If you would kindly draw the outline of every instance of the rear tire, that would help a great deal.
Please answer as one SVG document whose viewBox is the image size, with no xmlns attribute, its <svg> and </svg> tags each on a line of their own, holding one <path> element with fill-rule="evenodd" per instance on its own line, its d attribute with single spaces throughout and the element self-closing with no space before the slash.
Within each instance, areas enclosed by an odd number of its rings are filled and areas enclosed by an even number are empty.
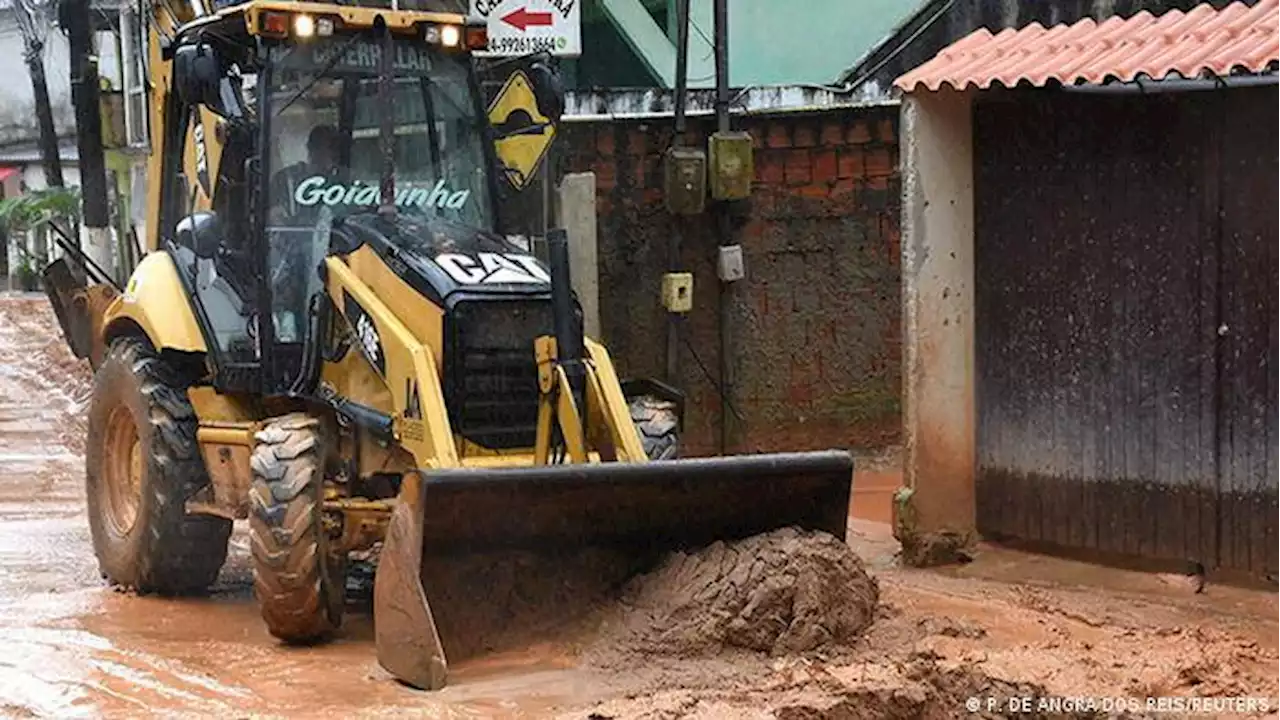
<svg viewBox="0 0 1280 720">
<path fill-rule="evenodd" d="M 321 522 L 323 494 L 323 444 L 318 420 L 300 412 L 273 419 L 258 435 L 251 461 L 252 474 L 250 528 L 255 590 L 265 624 L 272 635 L 287 642 L 306 643 L 325 640 L 340 626 L 344 602 L 344 563 L 329 556 L 327 537 Z"/>
<path fill-rule="evenodd" d="M 186 514 L 185 500 L 210 482 L 196 440 L 197 420 L 179 375 L 140 338 L 124 338 L 113 342 L 96 372 L 88 422 L 86 457 L 86 488 L 90 531 L 102 574 L 110 583 L 146 593 L 173 595 L 203 592 L 215 581 L 226 558 L 232 523 L 224 518 Z"/>
<path fill-rule="evenodd" d="M 673 460 L 679 458 L 679 423 L 675 404 L 649 396 L 641 396 L 632 399 L 629 404 L 630 415 L 639 432 L 644 450 L 650 460 Z"/>
</svg>

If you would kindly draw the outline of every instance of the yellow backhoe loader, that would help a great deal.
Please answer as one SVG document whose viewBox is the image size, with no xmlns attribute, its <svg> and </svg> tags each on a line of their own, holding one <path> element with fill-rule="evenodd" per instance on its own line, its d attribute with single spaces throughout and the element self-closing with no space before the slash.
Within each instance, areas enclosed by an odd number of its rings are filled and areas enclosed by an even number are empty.
<svg viewBox="0 0 1280 720">
<path fill-rule="evenodd" d="M 249 522 L 255 593 L 269 633 L 289 643 L 323 640 L 341 625 L 348 556 L 381 543 L 372 597 L 377 657 L 386 670 L 410 685 L 437 690 L 447 680 L 446 648 L 431 603 L 444 592 L 428 569 L 442 560 L 510 549 L 554 553 L 599 546 L 636 559 L 793 525 L 844 536 L 853 460 L 843 451 L 674 460 L 681 394 L 654 381 L 621 381 L 604 347 L 583 335 L 581 310 L 571 290 L 565 234 L 551 231 L 546 262 L 495 232 L 498 130 L 488 122 L 472 53 L 486 44 L 484 28 L 452 13 L 334 4 L 256 0 L 221 8 L 165 0 L 148 7 L 151 151 L 148 176 L 147 253 L 122 289 L 92 279 L 92 267 L 74 253 L 45 269 L 46 285 L 68 343 L 96 370 L 88 433 L 86 481 L 93 542 L 102 572 L 112 583 L 162 595 L 201 592 L 217 580 L 235 519 Z M 558 121 L 564 96 L 546 58 L 531 57 L 522 66 L 542 116 Z M 504 133 L 540 132 L 535 124 Z"/>
</svg>

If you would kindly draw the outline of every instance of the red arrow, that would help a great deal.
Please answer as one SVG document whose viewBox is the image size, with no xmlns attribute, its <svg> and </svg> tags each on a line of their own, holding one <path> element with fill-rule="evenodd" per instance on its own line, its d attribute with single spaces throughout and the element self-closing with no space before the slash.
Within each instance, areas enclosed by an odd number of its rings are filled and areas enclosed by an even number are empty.
<svg viewBox="0 0 1280 720">
<path fill-rule="evenodd" d="M 551 12 L 529 12 L 523 6 L 509 13 L 501 18 L 502 21 L 518 29 L 523 32 L 529 27 L 534 26 L 551 26 L 553 23 L 553 17 Z"/>
</svg>

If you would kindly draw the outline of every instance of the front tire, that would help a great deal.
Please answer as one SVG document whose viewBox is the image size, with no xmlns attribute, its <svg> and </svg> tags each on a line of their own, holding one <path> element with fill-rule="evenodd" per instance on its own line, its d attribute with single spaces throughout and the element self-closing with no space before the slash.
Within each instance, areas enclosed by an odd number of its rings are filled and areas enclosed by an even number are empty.
<svg viewBox="0 0 1280 720">
<path fill-rule="evenodd" d="M 309 643 L 327 639 L 340 625 L 345 597 L 343 563 L 329 555 L 321 515 L 323 496 L 323 444 L 318 420 L 300 412 L 273 419 L 258 435 L 251 461 L 253 480 L 250 495 L 250 535 L 254 572 L 254 588 L 265 624 L 272 635 L 289 643 Z"/>
<path fill-rule="evenodd" d="M 647 396 L 641 396 L 630 400 L 629 407 L 631 418 L 639 432 L 643 447 L 649 460 L 673 460 L 679 458 L 679 424 L 675 404 L 670 402 Z"/>
<path fill-rule="evenodd" d="M 126 338 L 113 342 L 96 374 L 89 414 L 86 454 L 86 488 L 90 531 L 102 574 L 110 583 L 146 593 L 178 595 L 205 591 L 216 579 L 226 558 L 232 523 L 223 518 L 185 514 L 186 499 L 210 482 L 196 441 L 197 419 L 178 374 L 141 339 Z"/>
</svg>

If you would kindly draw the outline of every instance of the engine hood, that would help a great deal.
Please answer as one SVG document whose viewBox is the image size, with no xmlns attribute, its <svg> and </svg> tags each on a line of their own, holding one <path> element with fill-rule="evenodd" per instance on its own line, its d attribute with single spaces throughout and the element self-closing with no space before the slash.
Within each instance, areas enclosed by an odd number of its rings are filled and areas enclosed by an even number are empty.
<svg viewBox="0 0 1280 720">
<path fill-rule="evenodd" d="M 349 235 L 353 245 L 366 244 L 376 251 L 394 272 L 416 289 L 441 304 L 451 304 L 461 296 L 494 295 L 536 296 L 550 294 L 550 269 L 536 257 L 499 235 L 459 223 L 407 214 L 388 219 L 370 214 L 347 218 L 335 225 L 334 231 Z"/>
</svg>

